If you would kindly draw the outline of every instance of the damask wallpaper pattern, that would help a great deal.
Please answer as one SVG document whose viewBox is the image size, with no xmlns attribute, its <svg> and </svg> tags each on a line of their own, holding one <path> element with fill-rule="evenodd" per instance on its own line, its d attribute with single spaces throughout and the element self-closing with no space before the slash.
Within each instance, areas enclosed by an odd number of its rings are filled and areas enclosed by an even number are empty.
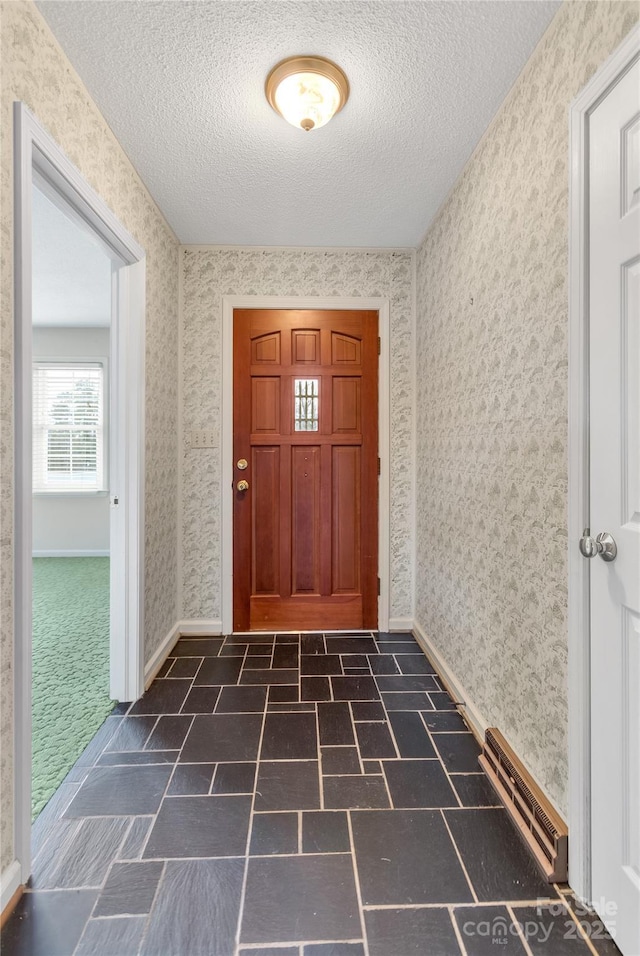
<svg viewBox="0 0 640 956">
<path fill-rule="evenodd" d="M 0 201 L 2 213 L 1 334 L 0 541 L 2 549 L 0 591 L 1 714 L 0 813 L 0 868 L 4 869 L 13 859 L 12 805 L 13 621 L 13 455 L 12 432 L 13 400 L 13 328 L 12 103 L 23 100 L 147 253 L 146 377 L 145 656 L 147 660 L 176 621 L 177 543 L 178 281 L 178 242 L 32 2 L 21 0 L 1 3 L 1 172 Z"/>
<path fill-rule="evenodd" d="M 413 417 L 412 374 L 414 346 L 412 326 L 413 254 L 407 251 L 346 251 L 221 249 L 213 247 L 187 247 L 182 250 L 183 290 L 183 426 L 186 439 L 192 429 L 214 429 L 219 435 L 221 406 L 220 385 L 222 295 L 341 296 L 385 297 L 390 300 L 391 328 L 391 580 L 391 617 L 411 619 L 413 586 L 412 439 Z M 221 615 L 220 568 L 220 463 L 218 449 L 191 450 L 186 442 L 182 450 L 183 522 L 182 560 L 183 618 L 219 619 Z"/>
<path fill-rule="evenodd" d="M 568 114 L 570 103 L 638 19 L 638 4 L 618 2 L 571 2 L 563 5 L 424 239 L 417 255 L 417 498 L 416 619 L 462 683 L 483 717 L 503 731 L 562 812 L 567 810 L 567 534 Z"/>
</svg>

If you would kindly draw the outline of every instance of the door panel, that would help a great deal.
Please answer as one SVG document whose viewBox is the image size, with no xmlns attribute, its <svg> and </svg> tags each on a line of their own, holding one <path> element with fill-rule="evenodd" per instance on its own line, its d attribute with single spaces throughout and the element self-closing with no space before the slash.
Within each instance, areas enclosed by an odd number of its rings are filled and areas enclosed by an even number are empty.
<svg viewBox="0 0 640 956">
<path fill-rule="evenodd" d="M 360 448 L 356 446 L 334 446 L 332 474 L 333 478 L 333 499 L 332 503 L 333 533 L 332 586 L 334 594 L 357 593 L 360 589 Z"/>
<path fill-rule="evenodd" d="M 357 433 L 361 431 L 360 412 L 360 397 L 361 391 L 359 378 L 345 378 L 333 377 L 332 409 L 333 425 L 333 432 L 337 434 Z"/>
<path fill-rule="evenodd" d="M 291 570 L 292 574 L 291 594 L 320 594 L 320 490 L 321 470 L 320 466 L 321 450 L 319 446 L 292 447 L 292 526 L 291 530 L 292 552 Z"/>
<path fill-rule="evenodd" d="M 359 340 L 353 337 L 347 336 L 334 332 L 332 335 L 332 363 L 338 365 L 360 365 L 361 361 L 361 344 Z"/>
<path fill-rule="evenodd" d="M 278 365 L 280 362 L 280 333 L 277 332 L 261 336 L 252 340 L 252 364 L 259 364 Z"/>
<path fill-rule="evenodd" d="M 597 556 L 590 563 L 591 618 L 592 838 L 592 890 L 594 903 L 625 956 L 640 952 L 640 457 L 640 204 L 637 200 L 640 168 L 636 131 L 640 115 L 640 66 L 637 62 L 594 109 L 589 122 L 590 185 L 589 200 L 590 232 L 589 320 L 590 324 L 590 445 L 591 533 L 610 532 L 617 544 L 617 558 L 607 564 Z"/>
<path fill-rule="evenodd" d="M 252 390 L 252 432 L 257 433 L 278 434 L 280 421 L 280 378 L 264 378 L 254 377 L 251 382 Z"/>
<path fill-rule="evenodd" d="M 640 682 L 640 614 L 634 613 L 625 608 L 623 614 L 622 630 L 623 634 L 622 655 L 623 688 L 622 697 L 622 753 L 623 763 L 622 770 L 623 784 L 629 796 L 624 805 L 622 861 L 623 867 L 631 872 L 636 882 L 640 885 L 640 762 L 638 758 L 640 751 L 640 698 L 639 694 Z"/>
<path fill-rule="evenodd" d="M 623 267 L 623 294 L 624 298 L 622 335 L 623 351 L 626 355 L 623 370 L 623 394 L 622 401 L 625 412 L 623 420 L 623 449 L 622 523 L 640 526 L 640 370 L 638 366 L 640 359 L 640 323 L 637 318 L 640 314 L 640 255 Z"/>
<path fill-rule="evenodd" d="M 254 481 L 254 493 L 252 497 L 252 533 L 255 544 L 252 563 L 252 591 L 257 594 L 279 594 L 279 523 L 277 519 L 280 506 L 280 447 L 259 447 L 253 449 L 251 458 Z"/>
<path fill-rule="evenodd" d="M 292 361 L 296 364 L 319 364 L 320 360 L 320 330 L 294 330 L 292 333 Z"/>
<path fill-rule="evenodd" d="M 640 115 L 635 115 L 623 131 L 623 155 L 622 159 L 623 173 L 622 180 L 623 194 L 623 214 L 629 212 L 635 205 L 640 204 Z"/>
<path fill-rule="evenodd" d="M 234 315 L 234 458 L 250 461 L 248 470 L 234 470 L 234 630 L 273 629 L 360 628 L 377 626 L 377 497 L 378 367 L 377 312 L 265 310 L 235 310 Z M 243 479 L 250 483 L 247 491 L 237 491 L 237 482 Z"/>
</svg>

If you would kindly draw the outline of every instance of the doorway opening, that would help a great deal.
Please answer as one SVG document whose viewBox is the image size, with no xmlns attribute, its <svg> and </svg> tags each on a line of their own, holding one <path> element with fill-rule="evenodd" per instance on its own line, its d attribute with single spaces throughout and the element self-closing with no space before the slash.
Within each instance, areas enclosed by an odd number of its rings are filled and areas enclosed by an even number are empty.
<svg viewBox="0 0 640 956">
<path fill-rule="evenodd" d="M 123 264 L 109 257 L 92 232 L 74 219 L 63 197 L 47 195 L 47 186 L 35 178 L 32 197 L 32 371 L 33 545 L 32 628 L 32 817 L 37 817 L 113 707 L 110 691 L 110 533 L 109 471 L 111 436 L 109 409 L 112 272 Z"/>
<path fill-rule="evenodd" d="M 222 389 L 222 500 L 221 504 L 222 524 L 221 544 L 222 584 L 222 633 L 231 633 L 234 627 L 234 498 L 238 491 L 235 484 L 242 480 L 242 472 L 237 471 L 238 456 L 234 456 L 234 315 L 238 310 L 318 310 L 336 314 L 348 312 L 374 312 L 377 318 L 378 351 L 376 380 L 377 397 L 372 400 L 377 402 L 377 465 L 368 470 L 368 478 L 373 478 L 377 487 L 377 504 L 373 504 L 372 525 L 376 525 L 377 579 L 374 595 L 369 597 L 370 614 L 377 614 L 377 630 L 389 630 L 390 585 L 390 385 L 390 305 L 387 299 L 375 297 L 255 296 L 230 296 L 223 296 L 222 359 L 221 367 Z M 295 419 L 295 388 L 314 388 L 306 374 L 293 377 L 290 391 L 291 409 Z M 302 336 L 299 344 L 303 351 L 309 346 Z M 313 429 L 299 429 L 298 433 L 313 433 Z M 368 496 L 368 501 L 376 501 L 375 493 Z M 307 385 L 295 384 L 296 378 Z M 291 430 L 296 431 L 294 419 Z M 351 377 L 346 373 L 342 379 Z"/>
<path fill-rule="evenodd" d="M 142 694 L 144 456 L 144 253 L 28 110 L 18 102 L 14 105 L 15 181 L 15 595 L 14 640 L 16 717 L 15 724 L 15 783 L 16 885 L 27 882 L 31 872 L 31 821 L 109 712 L 113 701 L 132 701 Z"/>
</svg>

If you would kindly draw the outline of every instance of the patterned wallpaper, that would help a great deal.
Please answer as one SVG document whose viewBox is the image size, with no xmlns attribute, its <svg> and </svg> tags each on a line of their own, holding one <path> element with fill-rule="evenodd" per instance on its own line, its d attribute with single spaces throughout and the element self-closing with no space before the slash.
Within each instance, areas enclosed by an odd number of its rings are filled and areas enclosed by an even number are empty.
<svg viewBox="0 0 640 956">
<path fill-rule="evenodd" d="M 413 581 L 412 450 L 413 409 L 411 371 L 414 347 L 412 328 L 412 254 L 408 252 L 219 249 L 200 247 L 182 249 L 183 277 L 183 318 L 184 434 L 199 428 L 220 429 L 220 383 L 222 295 L 375 296 L 389 298 L 391 309 L 391 554 L 391 617 L 411 618 Z M 219 619 L 221 615 L 220 572 L 220 462 L 218 449 L 192 451 L 186 443 L 183 449 L 183 535 L 182 554 L 183 618 Z"/>
<path fill-rule="evenodd" d="M 500 727 L 562 812 L 567 810 L 567 413 L 568 111 L 571 101 L 638 19 L 638 4 L 616 2 L 565 3 L 504 104 L 496 120 L 428 232 L 417 255 L 417 471 L 420 476 L 417 492 L 416 617 L 488 722 Z"/>
<path fill-rule="evenodd" d="M 1 558 L 0 600 L 1 712 L 0 817 L 0 866 L 3 870 L 13 859 L 12 806 L 13 773 L 12 758 L 13 671 L 12 648 L 13 614 L 13 474 L 12 416 L 13 412 L 12 211 L 12 101 L 23 100 L 147 253 L 146 387 L 145 658 L 149 658 L 176 621 L 177 565 L 177 501 L 178 243 L 34 5 L 24 0 L 1 3 L 1 169 L 0 202 L 2 211 L 1 336 L 0 528 Z"/>
<path fill-rule="evenodd" d="M 188 249 L 180 252 L 184 283 L 184 429 L 218 427 L 221 302 L 222 294 L 357 295 L 389 297 L 392 317 L 392 617 L 411 617 L 413 588 L 412 437 L 413 394 L 410 370 L 417 345 L 418 450 L 416 616 L 486 717 L 501 727 L 562 811 L 566 811 L 566 649 L 567 112 L 570 101 L 638 19 L 637 4 L 603 1 L 564 5 L 428 233 L 418 253 L 418 334 L 412 342 L 412 256 L 406 252 L 378 252 Z M 90 98 L 30 0 L 1 3 L 2 47 L 0 349 L 0 701 L 0 868 L 12 860 L 12 588 L 13 521 L 12 372 L 12 101 L 23 99 L 147 252 L 146 588 L 146 660 L 176 620 L 178 454 L 183 468 L 182 618 L 220 617 L 220 464 L 216 450 L 176 449 L 178 360 L 177 242 Z"/>
</svg>

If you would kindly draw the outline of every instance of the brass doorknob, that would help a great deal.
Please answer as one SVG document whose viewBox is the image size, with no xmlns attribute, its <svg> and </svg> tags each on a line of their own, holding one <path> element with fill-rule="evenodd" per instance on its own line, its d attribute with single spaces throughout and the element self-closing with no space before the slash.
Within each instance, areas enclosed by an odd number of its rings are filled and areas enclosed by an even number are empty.
<svg viewBox="0 0 640 956">
<path fill-rule="evenodd" d="M 243 479 L 239 481 L 238 481 L 236 486 L 238 491 L 241 492 L 246 492 L 249 488 L 249 482 Z"/>
</svg>

